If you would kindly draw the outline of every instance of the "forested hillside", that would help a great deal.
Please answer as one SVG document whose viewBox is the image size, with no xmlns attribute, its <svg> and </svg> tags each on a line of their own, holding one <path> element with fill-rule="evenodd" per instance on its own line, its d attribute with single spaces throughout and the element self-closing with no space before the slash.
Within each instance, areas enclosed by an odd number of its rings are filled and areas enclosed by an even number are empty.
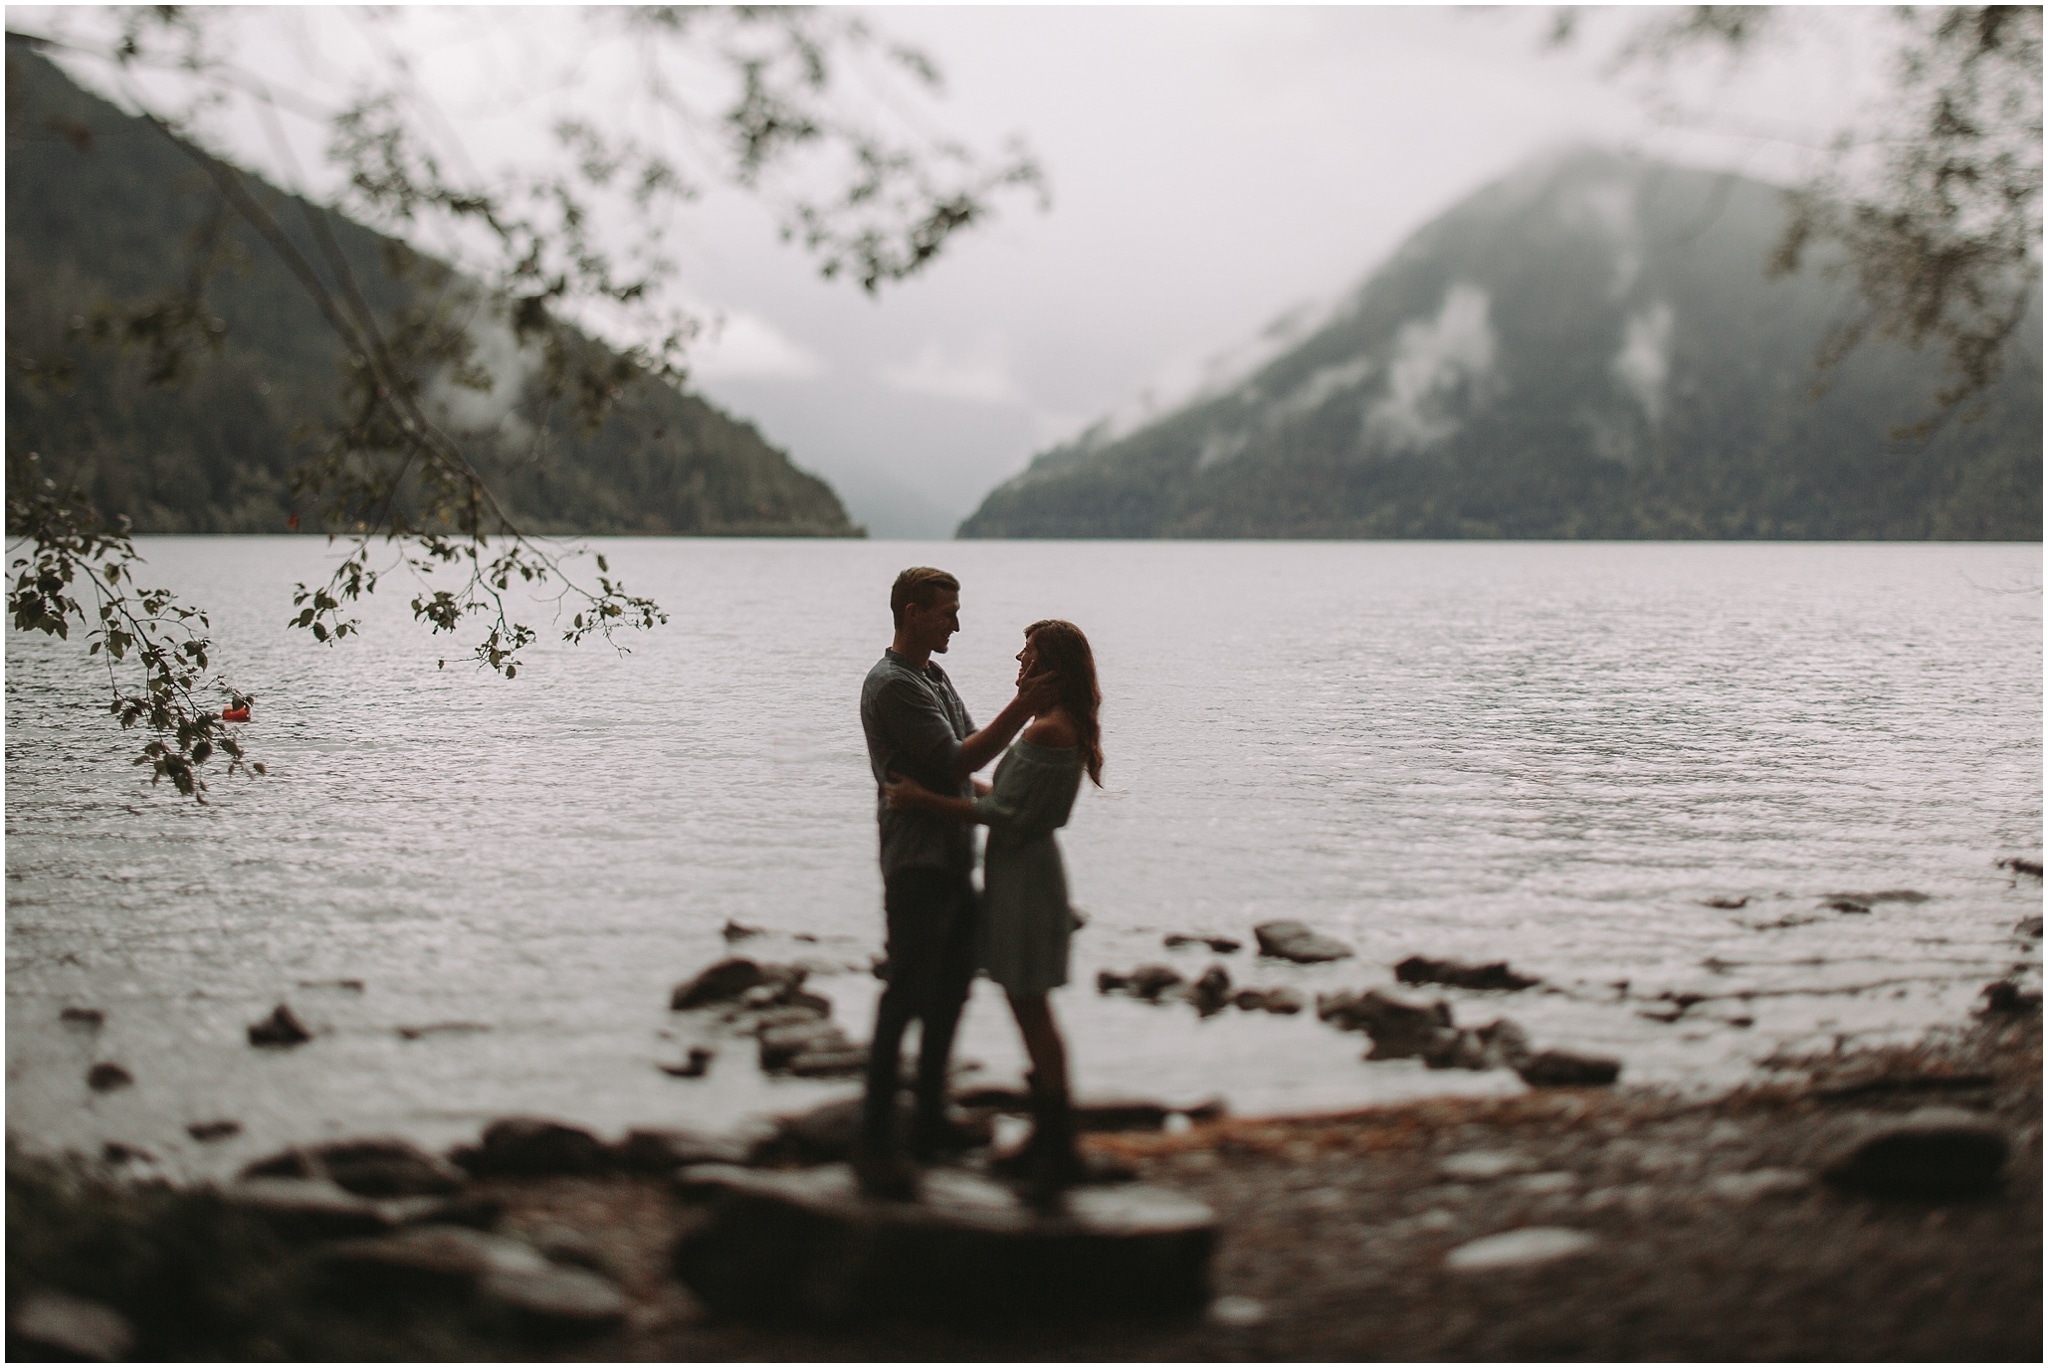
<svg viewBox="0 0 2048 1368">
<path fill-rule="evenodd" d="M 1981 407 L 1950 414 L 1928 441 L 1896 440 L 1894 429 L 1932 415 L 1942 356 L 1873 342 L 1852 352 L 1813 399 L 1815 345 L 1857 306 L 1842 284 L 1813 269 L 1786 280 L 1765 275 L 1785 212 L 1779 191 L 1756 182 L 1584 150 L 1547 159 L 1480 192 L 1424 228 L 1301 342 L 1238 383 L 1126 434 L 1099 431 L 1046 454 L 992 494 L 960 530 L 966 537 L 1858 538 L 2039 539 L 2042 518 L 2041 325 L 2038 300 L 2010 350 L 2006 375 Z"/>
<path fill-rule="evenodd" d="M 10 453 L 38 451 L 47 474 L 84 486 L 103 515 L 125 514 L 144 532 L 283 532 L 301 515 L 306 530 L 320 530 L 314 509 L 295 506 L 290 474 L 312 452 L 310 424 L 337 403 L 339 347 L 305 291 L 244 223 L 224 235 L 231 264 L 208 285 L 204 306 L 225 325 L 216 349 L 169 377 L 143 337 L 121 351 L 92 338 L 107 302 L 176 297 L 221 200 L 185 153 L 160 132 L 82 90 L 24 44 L 7 46 L 7 440 Z M 752 426 L 646 375 L 628 382 L 597 431 L 531 402 L 525 387 L 539 362 L 480 311 L 476 360 L 496 386 L 479 390 L 451 376 L 435 396 L 451 426 L 468 426 L 481 470 L 518 527 L 542 533 L 674 533 L 742 535 L 859 535 L 830 488 L 766 443 Z M 385 239 L 355 224 L 335 222 L 340 247 L 371 305 L 387 316 L 411 305 L 423 274 L 394 275 Z M 251 181 L 289 232 L 307 231 L 284 195 Z"/>
</svg>

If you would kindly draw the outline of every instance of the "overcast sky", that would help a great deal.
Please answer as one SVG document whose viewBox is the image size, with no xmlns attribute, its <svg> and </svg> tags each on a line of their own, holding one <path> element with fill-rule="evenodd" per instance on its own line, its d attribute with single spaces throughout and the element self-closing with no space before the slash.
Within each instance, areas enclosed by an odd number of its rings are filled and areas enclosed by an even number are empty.
<svg viewBox="0 0 2048 1368">
<path fill-rule="evenodd" d="M 1043 450 L 1106 416 L 1172 404 L 1220 366 L 1242 364 L 1264 327 L 1292 311 L 1327 304 L 1356 286 L 1414 230 L 1490 180 L 1555 146 L 1587 140 L 1783 180 L 1798 174 L 1813 145 L 1868 97 L 1882 76 L 1881 47 L 1842 40 L 1866 20 L 1854 11 L 1831 11 L 1828 33 L 1775 49 L 1732 76 L 1712 62 L 1690 72 L 1681 88 L 1692 125 L 1675 127 L 1651 117 L 1648 73 L 1618 80 L 1602 70 L 1617 37 L 1646 12 L 1593 14 L 1586 37 L 1564 53 L 1544 50 L 1548 9 L 929 7 L 867 10 L 880 29 L 925 48 L 947 78 L 936 114 L 947 132 L 986 149 L 1021 133 L 1046 170 L 1052 204 L 1041 212 L 1026 194 L 1004 200 L 996 220 L 957 237 L 925 275 L 868 298 L 846 282 L 824 283 L 757 203 L 714 195 L 686 223 L 678 289 L 725 320 L 717 340 L 695 353 L 695 384 L 838 487 L 855 515 L 881 534 L 946 535 L 989 489 Z M 336 43 L 300 10 L 301 37 L 261 59 L 271 71 L 342 66 Z M 418 40 L 428 79 L 454 81 L 484 65 L 445 25 Z M 251 125 L 227 133 L 237 155 L 283 176 L 277 134 Z M 505 132 L 464 125 L 463 100 L 451 99 L 452 118 L 473 146 L 518 145 Z M 535 34 L 558 33 L 560 15 L 534 14 L 524 21 Z M 298 155 L 318 161 L 310 137 Z"/>
</svg>

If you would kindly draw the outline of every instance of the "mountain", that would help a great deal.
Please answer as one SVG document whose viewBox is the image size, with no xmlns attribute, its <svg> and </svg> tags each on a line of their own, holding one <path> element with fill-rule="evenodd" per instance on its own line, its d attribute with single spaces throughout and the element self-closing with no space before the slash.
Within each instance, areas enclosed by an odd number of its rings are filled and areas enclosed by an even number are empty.
<svg viewBox="0 0 2048 1368">
<path fill-rule="evenodd" d="M 340 348 L 304 290 L 244 223 L 227 237 L 233 263 L 208 286 L 206 304 L 227 326 L 220 343 L 181 384 L 153 384 L 147 348 L 124 355 L 83 340 L 98 309 L 107 301 L 171 297 L 187 279 L 191 244 L 219 203 L 190 158 L 164 134 L 81 89 L 23 42 L 7 43 L 7 441 L 10 452 L 36 450 L 50 475 L 83 485 L 103 514 L 125 514 L 144 532 L 283 532 L 296 512 L 290 475 L 313 451 L 303 422 L 330 413 L 337 404 Z M 490 392 L 439 382 L 428 391 L 451 425 L 468 431 L 481 470 L 521 530 L 545 533 L 673 533 L 739 535 L 861 535 L 826 482 L 798 469 L 749 424 L 648 375 L 627 382 L 601 428 L 583 431 L 568 415 L 520 405 L 539 358 L 513 345 L 509 328 L 477 326 L 478 360 L 497 376 Z M 389 242 L 363 226 L 336 218 L 333 231 L 368 301 L 386 317 L 416 299 L 418 272 L 403 279 L 387 268 Z M 299 205 L 251 176 L 251 188 L 290 233 L 304 234 Z M 571 332 L 574 348 L 598 345 Z"/>
<path fill-rule="evenodd" d="M 1855 307 L 1844 285 L 1817 269 L 1775 280 L 1764 273 L 1785 215 L 1782 191 L 1754 181 L 1579 149 L 1541 160 L 1477 193 L 1423 228 L 1308 335 L 1246 376 L 1123 435 L 1100 426 L 994 490 L 959 530 L 960 537 L 1854 538 L 2040 539 L 2042 508 L 2041 324 L 2038 300 L 2008 353 L 2008 371 L 1973 422 L 1951 417 L 1923 444 L 1891 440 L 1889 431 L 1930 414 L 1940 355 L 1867 342 L 1838 367 L 1820 398 L 1811 398 L 1816 343 Z"/>
</svg>

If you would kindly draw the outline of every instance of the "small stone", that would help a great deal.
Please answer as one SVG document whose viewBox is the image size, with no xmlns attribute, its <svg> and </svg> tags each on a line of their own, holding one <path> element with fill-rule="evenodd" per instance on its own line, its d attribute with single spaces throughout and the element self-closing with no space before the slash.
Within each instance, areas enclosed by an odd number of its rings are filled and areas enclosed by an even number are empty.
<svg viewBox="0 0 2048 1368">
<path fill-rule="evenodd" d="M 716 1054 L 714 1049 L 698 1046 L 689 1048 L 684 1063 L 677 1065 L 663 1064 L 659 1066 L 664 1072 L 676 1077 L 697 1078 L 704 1077 Z"/>
<path fill-rule="evenodd" d="M 261 1219 L 287 1240 L 315 1240 L 371 1235 L 391 1229 L 396 1218 L 373 1201 L 351 1194 L 325 1178 L 273 1177 L 247 1177 L 218 1190 L 224 1204 Z"/>
<path fill-rule="evenodd" d="M 1260 1010 L 1264 1008 L 1266 994 L 1263 990 L 1247 988 L 1238 991 L 1232 998 L 1233 1005 L 1238 1009 L 1243 1011 Z"/>
<path fill-rule="evenodd" d="M 2028 859 L 2021 857 L 2010 857 L 1997 862 L 1997 866 L 2012 869 L 2016 874 L 2025 873 L 2040 880 L 2043 873 L 2042 861 Z"/>
<path fill-rule="evenodd" d="M 1233 1295 L 1218 1298 L 1208 1307 L 1207 1318 L 1211 1323 L 1226 1328 L 1236 1329 L 1253 1327 L 1265 1323 L 1269 1317 L 1265 1304 L 1253 1298 Z"/>
<path fill-rule="evenodd" d="M 1747 1202 L 1758 1198 L 1802 1191 L 1811 1184 L 1810 1176 L 1800 1171 L 1776 1168 L 1764 1168 L 1742 1172 L 1719 1175 L 1705 1183 L 1705 1190 L 1714 1197 L 1740 1202 Z"/>
<path fill-rule="evenodd" d="M 296 1046 L 312 1039 L 312 1035 L 286 1004 L 279 1004 L 268 1018 L 247 1027 L 248 1042 L 253 1046 L 279 1048 Z"/>
<path fill-rule="evenodd" d="M 133 1163 L 156 1163 L 156 1156 L 145 1149 L 117 1141 L 109 1140 L 102 1145 L 102 1159 L 109 1164 L 122 1165 Z"/>
<path fill-rule="evenodd" d="M 599 1173 L 611 1167 L 611 1151 L 586 1130 L 539 1118 L 509 1118 L 493 1122 L 483 1133 L 479 1146 L 461 1148 L 450 1155 L 454 1162 L 477 1176 L 537 1176 Z"/>
<path fill-rule="evenodd" d="M 1620 1061 L 1607 1058 L 1584 1056 L 1557 1050 L 1546 1050 L 1529 1058 L 1516 1067 L 1516 1073 L 1532 1087 L 1602 1086 L 1613 1083 L 1621 1071 Z"/>
<path fill-rule="evenodd" d="M 1461 1271 L 1476 1271 L 1538 1265 L 1584 1253 L 1598 1244 L 1595 1237 L 1586 1232 L 1560 1227 L 1530 1227 L 1478 1239 L 1456 1247 L 1445 1256 L 1445 1267 Z"/>
<path fill-rule="evenodd" d="M 744 924 L 734 920 L 727 920 L 720 934 L 728 943 L 765 934 L 764 928 Z"/>
<path fill-rule="evenodd" d="M 869 1052 L 865 1046 L 846 1044 L 839 1048 L 824 1049 L 809 1048 L 787 1061 L 786 1070 L 792 1076 L 802 1078 L 833 1078 L 857 1076 L 865 1073 L 869 1062 Z"/>
<path fill-rule="evenodd" d="M 2042 988 L 2038 975 L 2032 975 L 2026 979 L 2016 976 L 1989 983 L 1982 992 L 1978 1012 L 1987 1015 L 2017 1015 L 2039 1012 L 2042 1004 Z"/>
<path fill-rule="evenodd" d="M 1307 1006 L 1306 1002 L 1298 990 L 1283 986 L 1265 990 L 1260 1005 L 1261 1009 L 1271 1014 L 1288 1015 L 1298 1014 Z"/>
<path fill-rule="evenodd" d="M 1220 965 L 1211 965 L 1196 981 L 1191 992 L 1191 999 L 1200 1014 L 1206 1017 L 1219 1011 L 1231 1001 L 1231 982 L 1228 972 Z"/>
<path fill-rule="evenodd" d="M 1998 1189 L 2010 1146 L 2001 1130 L 1974 1115 L 1954 1108 L 1923 1108 L 1896 1122 L 1882 1123 L 1844 1149 L 1823 1167 L 1823 1176 L 1834 1186 L 1878 1196 L 1935 1199 L 1975 1196 Z"/>
<path fill-rule="evenodd" d="M 2014 934 L 2038 940 L 2043 938 L 2043 916 L 2036 915 L 2031 917 L 2024 918 L 2014 925 Z"/>
<path fill-rule="evenodd" d="M 313 1152 L 325 1174 L 345 1190 L 366 1197 L 442 1196 L 462 1189 L 468 1175 L 444 1159 L 428 1153 L 402 1139 L 386 1138 L 336 1142 L 319 1146 Z"/>
<path fill-rule="evenodd" d="M 1477 965 L 1451 959 L 1439 960 L 1414 954 L 1395 965 L 1396 980 L 1408 984 L 1434 983 L 1477 990 L 1520 990 L 1540 984 L 1540 979 L 1515 973 L 1505 960 Z"/>
<path fill-rule="evenodd" d="M 1473 1150 L 1450 1155 L 1439 1162 L 1438 1169 L 1444 1176 L 1461 1181 L 1485 1181 L 1530 1168 L 1529 1160 L 1519 1153 L 1508 1151 Z"/>
<path fill-rule="evenodd" d="M 618 1166 L 627 1171 L 652 1174 L 669 1173 L 687 1164 L 702 1163 L 745 1164 L 747 1157 L 746 1146 L 729 1137 L 709 1136 L 685 1129 L 637 1129 L 630 1132 L 615 1150 Z"/>
<path fill-rule="evenodd" d="M 1155 1001 L 1168 989 L 1184 983 L 1183 975 L 1169 967 L 1161 965 L 1143 965 L 1132 971 L 1127 980 L 1127 990 L 1133 996 Z"/>
<path fill-rule="evenodd" d="M 96 1030 L 104 1024 L 105 1016 L 102 1010 L 94 1008 L 70 1006 L 62 1009 L 59 1021 Z"/>
<path fill-rule="evenodd" d="M 1354 952 L 1351 947 L 1340 941 L 1313 931 L 1302 922 L 1291 920 L 1281 920 L 1261 924 L 1253 929 L 1261 954 L 1300 963 L 1324 962 L 1352 956 Z"/>
<path fill-rule="evenodd" d="M 1109 970 L 1102 970 L 1097 972 L 1096 981 L 1098 993 L 1104 995 L 1123 990 L 1129 985 L 1130 979 L 1128 975 Z"/>
<path fill-rule="evenodd" d="M 758 1054 L 760 1067 L 765 1071 L 778 1071 L 799 1054 L 815 1051 L 837 1051 L 848 1047 L 850 1043 L 838 1027 L 828 1021 L 814 1020 L 773 1028 L 762 1032 L 759 1038 Z"/>
<path fill-rule="evenodd" d="M 233 1120 L 217 1120 L 217 1121 L 189 1123 L 186 1127 L 186 1131 L 193 1139 L 202 1143 L 209 1143 L 233 1137 L 241 1132 L 243 1128 L 240 1122 Z"/>
<path fill-rule="evenodd" d="M 1721 910 L 1739 910 L 1745 907 L 1749 901 L 1748 896 L 1736 896 L 1732 897 L 1718 896 L 1702 900 L 1704 906 Z"/>
<path fill-rule="evenodd" d="M 419 1025 L 398 1026 L 395 1032 L 403 1039 L 410 1041 L 433 1035 L 463 1035 L 487 1032 L 493 1028 L 487 1023 L 462 1020 L 453 1020 Z"/>
<path fill-rule="evenodd" d="M 488 1270 L 479 1280 L 476 1293 L 486 1302 L 514 1313 L 529 1329 L 545 1333 L 594 1333 L 621 1323 L 627 1312 L 627 1301 L 621 1292 L 610 1280 L 584 1268 L 551 1266 L 535 1270 Z"/>
<path fill-rule="evenodd" d="M 1868 914 L 1872 910 L 1870 904 L 1860 899 L 1846 896 L 1835 896 L 1824 901 L 1823 906 L 1835 912 L 1847 914 Z"/>
<path fill-rule="evenodd" d="M 133 1076 L 121 1065 L 109 1061 L 93 1065 L 86 1075 L 86 1083 L 95 1092 L 106 1092 L 133 1085 Z"/>
<path fill-rule="evenodd" d="M 8 1322 L 10 1341 L 18 1341 L 30 1358 L 84 1361 L 123 1361 L 129 1357 L 136 1339 L 130 1323 L 119 1312 L 100 1303 L 53 1290 L 29 1292 L 11 1307 Z"/>
</svg>

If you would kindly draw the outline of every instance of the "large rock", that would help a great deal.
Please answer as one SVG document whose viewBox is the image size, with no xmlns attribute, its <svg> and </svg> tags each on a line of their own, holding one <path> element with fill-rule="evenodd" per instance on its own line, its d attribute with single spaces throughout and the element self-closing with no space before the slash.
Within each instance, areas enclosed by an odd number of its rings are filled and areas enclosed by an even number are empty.
<svg viewBox="0 0 2048 1368">
<path fill-rule="evenodd" d="M 1993 1192 L 2000 1184 L 2010 1148 L 2003 1132 L 1971 1113 L 1952 1108 L 1924 1108 L 1897 1120 L 1874 1124 L 1843 1146 L 1823 1167 L 1823 1178 L 1837 1187 L 1878 1196 L 1929 1199 L 1967 1197 Z"/>
<path fill-rule="evenodd" d="M 1571 1086 L 1606 1086 L 1617 1079 L 1621 1069 L 1620 1061 L 1609 1058 L 1580 1055 L 1562 1050 L 1545 1050 L 1527 1058 L 1516 1066 L 1516 1071 L 1525 1082 L 1534 1087 Z"/>
<path fill-rule="evenodd" d="M 633 1129 L 615 1149 L 616 1165 L 627 1172 L 667 1174 L 684 1165 L 703 1163 L 744 1164 L 748 1159 L 749 1145 L 732 1136 L 711 1136 L 683 1128 Z"/>
<path fill-rule="evenodd" d="M 790 1023 L 763 1031 L 759 1037 L 759 1065 L 765 1071 L 777 1071 L 799 1055 L 814 1051 L 840 1051 L 850 1048 L 851 1044 L 837 1026 L 824 1019 Z"/>
<path fill-rule="evenodd" d="M 801 984 L 805 974 L 801 969 L 778 965 L 765 965 L 744 957 L 734 957 L 715 963 L 673 990 L 670 1005 L 671 1010 L 687 1010 L 720 1002 L 736 1000 L 749 990 L 765 985 L 788 986 L 792 991 Z"/>
<path fill-rule="evenodd" d="M 311 1147 L 296 1147 L 247 1165 L 240 1173 L 242 1178 L 327 1178 L 348 1192 L 367 1197 L 396 1197 L 440 1195 L 460 1190 L 468 1176 L 446 1160 L 429 1154 L 401 1139 L 380 1138 L 337 1142 Z"/>
<path fill-rule="evenodd" d="M 1417 1057 L 1442 1047 L 1446 1037 L 1456 1038 L 1449 1006 L 1441 1001 L 1425 1003 L 1411 1000 L 1373 989 L 1360 994 L 1347 991 L 1317 997 L 1317 1015 L 1340 1029 L 1365 1031 L 1375 1043 L 1367 1058 L 1377 1060 Z"/>
<path fill-rule="evenodd" d="M 1254 933 L 1262 955 L 1303 963 L 1324 962 L 1353 956 L 1354 952 L 1349 945 L 1314 931 L 1301 922 L 1292 920 L 1278 920 L 1254 926 Z"/>
<path fill-rule="evenodd" d="M 849 1169 L 836 1165 L 794 1174 L 710 1167 L 687 1170 L 685 1196 L 703 1205 L 703 1216 L 676 1241 L 673 1266 L 684 1283 L 718 1314 L 772 1321 L 842 1322 L 867 1317 L 1044 1322 L 1108 1314 L 1199 1313 L 1208 1298 L 1208 1267 L 1217 1234 L 1211 1210 L 1179 1194 L 1144 1186 L 1074 1189 L 1058 1214 L 1035 1214 L 1004 1187 L 962 1170 L 928 1172 L 916 1203 L 877 1202 L 859 1198 Z"/>
<path fill-rule="evenodd" d="M 1216 1013 L 1231 1001 L 1231 982 L 1228 972 L 1220 965 L 1211 965 L 1195 982 L 1190 994 L 1191 1000 L 1199 1013 L 1205 1017 Z"/>
<path fill-rule="evenodd" d="M 475 1176 L 538 1176 L 600 1173 L 612 1168 L 613 1152 L 586 1130 L 539 1118 L 506 1118 L 487 1126 L 477 1147 L 460 1147 L 449 1155 L 454 1162 Z"/>
<path fill-rule="evenodd" d="M 8 1357 L 36 1361 L 121 1361 L 129 1358 L 136 1338 L 129 1322 L 118 1311 L 99 1303 L 53 1290 L 28 1291 L 8 1308 Z"/>
<path fill-rule="evenodd" d="M 324 1177 L 260 1176 L 241 1179 L 218 1190 L 221 1200 L 229 1207 L 257 1218 L 286 1240 L 322 1240 L 374 1235 L 392 1230 L 397 1223 L 393 1214 L 376 1201 L 350 1193 Z"/>
<path fill-rule="evenodd" d="M 1520 990 L 1537 985 L 1541 979 L 1514 973 L 1505 960 L 1475 965 L 1452 959 L 1439 960 L 1415 955 L 1398 962 L 1394 970 L 1397 981 L 1408 984 L 1432 983 L 1478 990 Z"/>
</svg>

